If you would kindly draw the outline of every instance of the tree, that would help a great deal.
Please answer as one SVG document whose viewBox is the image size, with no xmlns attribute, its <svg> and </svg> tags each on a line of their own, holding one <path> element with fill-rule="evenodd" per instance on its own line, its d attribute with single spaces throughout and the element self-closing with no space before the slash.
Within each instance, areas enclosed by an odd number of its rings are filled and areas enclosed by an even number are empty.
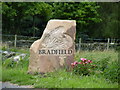
<svg viewBox="0 0 120 90">
<path fill-rule="evenodd" d="M 118 29 L 119 25 L 118 25 L 120 22 L 118 19 L 120 17 L 119 14 L 119 10 L 118 12 L 119 8 L 119 3 L 114 2 L 110 3 L 112 2 L 107 3 L 103 2 L 105 3 L 99 3 L 100 7 L 101 5 L 100 13 L 101 17 L 103 20 L 100 24 L 102 25 L 98 27 L 101 27 L 102 37 L 107 38 L 120 38 L 120 33 Z"/>
<path fill-rule="evenodd" d="M 70 19 L 76 20 L 77 24 L 77 38 L 81 37 L 80 36 L 80 32 L 81 32 L 85 33 L 89 35 L 91 33 L 88 33 L 93 31 L 86 28 L 89 27 L 87 26 L 94 24 L 94 23 L 98 23 L 98 22 L 102 21 L 99 16 L 99 12 L 98 14 L 97 10 L 99 7 L 96 3 L 92 2 L 64 2 L 66 3 L 59 2 L 55 3 L 57 2 L 53 3 L 54 10 L 53 14 L 53 18 L 61 19 L 65 19 L 72 20 Z"/>
<path fill-rule="evenodd" d="M 32 19 L 33 21 L 33 27 L 32 25 L 33 32 L 33 36 L 35 36 L 35 31 L 38 30 L 39 30 L 36 26 L 36 20 L 34 19 L 39 19 L 36 17 L 39 17 L 40 18 L 42 22 L 47 22 L 50 18 L 52 13 L 52 8 L 49 4 L 42 2 L 38 2 L 40 3 L 33 2 L 35 3 L 30 3 L 28 7 L 30 8 L 24 13 L 27 15 L 29 15 L 33 17 Z M 41 23 L 43 24 L 45 23 Z M 44 29 L 43 28 L 43 30 L 44 30 Z"/>
<path fill-rule="evenodd" d="M 2 3 L 2 32 L 8 34 L 15 34 L 31 36 L 41 36 L 46 25 L 49 19 L 59 19 L 76 20 L 77 24 L 77 39 L 76 39 L 78 43 L 78 38 L 82 37 L 83 39 L 86 38 L 120 38 L 120 33 L 118 29 L 120 26 L 118 25 L 120 22 L 118 19 L 120 17 L 119 12 L 120 12 L 119 9 L 118 10 L 120 4 L 118 3 L 113 2 L 109 3 L 101 2 L 103 3 L 89 2 L 47 2 L 48 3 L 42 2 L 6 2 Z"/>
<path fill-rule="evenodd" d="M 3 8 L 2 12 L 3 16 L 3 26 L 4 32 L 2 33 L 8 33 L 8 30 L 10 34 L 18 34 L 31 35 L 32 32 L 34 37 L 37 32 L 35 34 L 35 31 L 41 30 L 42 27 L 42 31 L 44 30 L 42 24 L 40 28 L 38 25 L 40 24 L 36 23 L 39 21 L 37 20 L 38 18 L 40 22 L 41 21 L 40 25 L 42 22 L 43 26 L 45 22 L 46 23 L 49 19 L 52 13 L 52 12 L 51 8 L 52 9 L 51 5 L 48 4 L 43 2 L 38 2 L 40 3 L 35 2 L 31 3 L 31 2 L 5 2 L 7 3 L 3 3 Z M 25 22 L 25 26 L 24 24 Z"/>
</svg>

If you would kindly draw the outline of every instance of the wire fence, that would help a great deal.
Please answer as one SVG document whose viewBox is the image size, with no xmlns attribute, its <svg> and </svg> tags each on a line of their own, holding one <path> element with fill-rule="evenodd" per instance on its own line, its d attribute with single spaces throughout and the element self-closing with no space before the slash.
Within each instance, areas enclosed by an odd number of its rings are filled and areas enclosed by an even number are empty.
<svg viewBox="0 0 120 90">
<path fill-rule="evenodd" d="M 120 40 L 118 39 L 108 39 L 110 38 L 106 39 L 89 39 L 83 40 L 80 38 L 78 43 L 75 44 L 76 51 L 87 51 L 100 50 L 100 51 L 112 49 L 116 49 L 117 46 L 120 46 Z M 29 48 L 31 46 L 34 41 L 40 39 L 40 37 L 33 37 L 27 36 L 13 35 L 6 35 L 2 34 L 1 37 L 2 35 L 2 43 L 6 44 L 8 47 L 20 47 L 24 48 L 22 47 Z"/>
<path fill-rule="evenodd" d="M 7 45 L 9 46 L 7 47 L 24 47 L 29 48 L 34 41 L 40 38 L 41 37 L 33 37 L 27 36 L 13 35 L 4 35 L 3 33 L 2 38 L 2 43 L 3 43 Z"/>
<path fill-rule="evenodd" d="M 76 44 L 76 50 L 79 51 L 96 51 L 94 50 L 102 51 L 106 50 L 115 49 L 117 48 L 118 44 L 115 43 L 113 44 L 110 43 L 108 46 L 108 43 L 81 43 L 80 47 L 79 44 Z"/>
<path fill-rule="evenodd" d="M 87 39 L 82 41 L 81 37 L 79 40 L 79 41 L 80 42 L 75 45 L 76 49 L 76 51 L 96 51 L 94 50 L 102 51 L 106 50 L 115 49 L 119 46 L 120 46 L 120 39 L 109 39 L 111 38 L 103 39 Z"/>
</svg>

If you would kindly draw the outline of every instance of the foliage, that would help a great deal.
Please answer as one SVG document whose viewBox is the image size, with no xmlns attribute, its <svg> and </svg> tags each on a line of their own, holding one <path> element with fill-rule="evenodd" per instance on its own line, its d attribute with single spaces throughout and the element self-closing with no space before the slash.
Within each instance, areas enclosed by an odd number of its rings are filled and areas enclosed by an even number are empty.
<svg viewBox="0 0 120 90">
<path fill-rule="evenodd" d="M 98 51 L 94 52 L 95 51 L 91 52 L 84 52 L 77 54 L 79 55 L 78 57 L 76 53 L 76 59 L 80 59 L 78 58 L 83 57 L 91 59 L 93 61 L 94 61 L 95 66 L 96 64 L 96 68 L 94 70 L 94 74 L 100 77 L 102 76 L 106 78 L 106 80 L 114 82 L 118 82 L 118 80 L 120 76 L 119 77 L 120 69 L 118 62 L 118 52 L 114 51 L 110 51 L 98 52 L 100 51 L 96 52 Z"/>
<path fill-rule="evenodd" d="M 76 20 L 77 24 L 77 31 L 76 35 L 77 33 L 77 38 L 81 37 L 81 33 L 82 31 L 85 35 L 85 32 L 89 32 L 92 31 L 87 29 L 89 25 L 100 22 L 101 20 L 99 16 L 99 14 L 97 10 L 99 10 L 97 9 L 101 7 L 100 6 L 93 2 L 69 2 L 69 3 L 67 2 L 63 3 L 59 2 L 57 3 L 53 3 L 54 10 L 53 15 L 54 17 L 53 18 L 61 19 Z"/>
<path fill-rule="evenodd" d="M 119 8 L 118 10 L 119 3 L 114 2 L 110 3 L 102 2 L 97 3 L 95 2 L 18 2 L 3 2 L 2 5 L 2 19 L 3 25 L 2 23 L 3 30 L 3 34 L 14 34 L 30 36 L 41 36 L 46 25 L 49 19 L 66 19 L 70 20 L 72 19 L 77 21 L 77 30 L 76 37 L 77 37 L 76 41 L 78 42 L 78 38 L 80 38 L 80 37 L 84 39 L 89 38 L 119 38 L 120 33 L 119 30 L 118 31 L 120 21 L 118 20 L 119 16 Z"/>
<path fill-rule="evenodd" d="M 110 62 L 112 63 L 108 64 L 107 68 L 105 69 L 103 73 L 104 73 L 104 77 L 105 77 L 113 82 L 118 82 L 118 81 L 120 78 L 120 73 L 119 75 L 120 71 L 120 68 L 118 62 Z"/>
<path fill-rule="evenodd" d="M 99 3 L 99 4 L 101 7 L 102 8 L 98 11 L 101 12 L 100 15 L 103 21 L 104 22 L 99 23 L 102 24 L 100 26 L 98 25 L 97 24 L 98 28 L 98 30 L 102 33 L 103 37 L 108 38 L 120 38 L 119 36 L 120 34 L 119 29 L 118 31 L 119 25 L 118 24 L 120 23 L 119 16 L 119 3 L 115 2 L 109 3 L 111 2 L 107 3 Z"/>
<path fill-rule="evenodd" d="M 24 70 L 26 68 L 27 70 L 28 66 L 27 68 L 28 64 L 28 60 L 29 56 L 28 54 L 23 60 L 21 57 L 19 61 L 14 61 L 10 58 L 9 60 L 9 58 L 3 61 L 2 60 L 2 65 L 3 67 L 8 69 L 13 68 L 19 68 L 20 69 L 21 67 L 21 70 L 24 66 Z M 23 63 L 24 63 L 24 64 L 23 65 Z"/>
<path fill-rule="evenodd" d="M 94 75 L 88 76 L 78 76 L 73 74 L 69 72 L 64 71 L 66 70 L 61 70 L 54 72 L 48 73 L 44 75 L 32 75 L 25 73 L 28 72 L 24 69 L 15 68 L 11 69 L 5 69 L 4 67 L 3 74 L 3 79 L 1 80 L 6 81 L 11 81 L 9 82 L 21 85 L 33 85 L 33 87 L 38 88 L 118 88 L 118 87 L 117 83 L 110 83 L 106 81 L 103 77 L 98 78 L 98 77 Z"/>
<path fill-rule="evenodd" d="M 102 75 L 107 79 L 113 82 L 118 82 L 120 75 L 119 77 L 120 69 L 120 68 L 117 60 L 113 61 L 110 61 L 110 58 L 112 57 L 106 57 L 104 58 L 103 58 L 95 62 L 96 66 L 97 65 L 96 69 L 99 73 L 100 74 Z"/>
<path fill-rule="evenodd" d="M 109 64 L 110 57 L 105 57 L 101 59 L 100 59 L 95 62 L 97 66 L 97 70 L 102 71 L 102 72 L 106 69 L 108 64 Z"/>
<path fill-rule="evenodd" d="M 18 48 L 12 47 L 8 48 L 8 46 L 4 46 L 0 47 L 1 50 L 6 51 L 18 52 L 25 53 L 29 53 L 29 48 L 20 48 L 16 47 Z"/>
<path fill-rule="evenodd" d="M 6 50 L 6 47 L 4 46 L 0 48 L 4 51 Z"/>
<path fill-rule="evenodd" d="M 4 29 L 3 33 L 17 34 L 22 35 L 20 34 L 24 35 L 28 35 L 33 36 L 31 35 L 36 36 L 34 35 L 38 33 L 36 32 L 42 32 L 38 29 L 40 29 L 39 26 L 42 22 L 42 28 L 44 27 L 43 25 L 47 23 L 45 22 L 48 21 L 51 15 L 50 16 L 51 12 L 51 8 L 52 8 L 49 4 L 42 2 L 37 2 L 39 3 L 35 2 L 31 3 L 27 2 L 6 2 L 2 4 L 3 8 L 2 10 L 3 18 L 3 29 Z M 8 31 L 9 29 L 9 33 Z"/>
<path fill-rule="evenodd" d="M 0 53 L 0 58 L 1 56 L 0 61 L 0 81 L 2 81 L 2 55 Z"/>
<path fill-rule="evenodd" d="M 73 69 L 74 73 L 81 75 L 89 75 L 93 73 L 94 73 L 94 71 L 95 65 L 92 65 L 92 60 L 88 60 L 84 58 L 79 59 L 81 60 L 76 61 L 73 63 L 71 63 L 71 65 Z M 78 61 L 79 61 L 79 62 L 78 63 Z"/>
<path fill-rule="evenodd" d="M 105 74 L 104 75 L 100 74 L 96 74 L 88 76 L 86 76 L 78 75 L 72 72 L 65 72 L 67 71 L 62 69 L 54 72 L 50 72 L 43 75 L 38 74 L 34 75 L 27 74 L 28 66 L 29 53 L 27 49 L 26 51 L 28 55 L 23 59 L 22 59 L 17 63 L 14 62 L 13 64 L 11 60 L 6 60 L 2 62 L 2 81 L 11 81 L 9 82 L 21 85 L 31 85 L 36 88 L 118 88 L 118 83 L 116 82 L 109 82 L 111 81 L 104 79 L 107 77 L 111 80 L 115 78 L 115 77 L 110 76 L 117 70 L 115 68 L 117 68 L 116 65 L 118 63 L 114 64 L 114 61 L 116 61 L 117 57 L 117 52 L 113 51 L 106 51 L 102 52 L 98 51 L 94 52 L 80 52 L 80 54 L 77 53 L 76 56 L 77 56 L 76 59 L 77 60 L 81 57 L 89 58 L 94 62 L 96 62 L 100 60 L 104 61 L 107 57 L 111 56 L 110 60 L 111 64 L 107 64 L 109 68 L 105 68 L 104 71 Z M 23 50 L 16 49 L 16 51 L 23 52 Z M 105 57 L 106 58 L 102 60 L 103 57 Z M 117 72 L 113 75 L 115 75 L 119 72 Z M 110 65 L 113 64 L 115 65 Z M 106 72 L 109 71 L 111 72 Z M 112 60 L 113 62 L 111 62 Z M 113 69 L 114 68 L 114 71 Z"/>
<path fill-rule="evenodd" d="M 97 3 L 91 2 L 81 2 L 77 3 L 79 2 L 75 2 L 63 3 L 59 2 L 57 3 L 53 3 L 53 6 L 55 10 L 53 13 L 54 17 L 60 19 L 72 19 L 77 21 L 78 26 L 81 24 L 85 24 L 85 25 L 89 24 L 93 21 L 94 22 L 100 22 L 99 13 L 98 15 L 97 9 L 100 7 L 95 4 Z"/>
</svg>

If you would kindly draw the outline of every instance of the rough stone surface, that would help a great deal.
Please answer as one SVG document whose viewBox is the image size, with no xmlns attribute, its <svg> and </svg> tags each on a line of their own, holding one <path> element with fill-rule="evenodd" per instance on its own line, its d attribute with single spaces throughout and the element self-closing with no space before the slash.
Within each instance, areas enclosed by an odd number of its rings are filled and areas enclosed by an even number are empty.
<svg viewBox="0 0 120 90">
<path fill-rule="evenodd" d="M 20 55 L 13 57 L 13 61 L 18 62 L 16 61 L 20 61 L 20 59 L 24 59 L 26 55 L 27 54 L 20 54 Z"/>
<path fill-rule="evenodd" d="M 46 28 L 45 29 L 41 38 L 33 43 L 30 48 L 30 57 L 29 64 L 28 73 L 33 73 L 37 72 L 42 73 L 51 72 L 63 67 L 67 67 L 69 70 L 71 66 L 70 64 L 74 61 L 74 56 L 75 48 L 74 43 L 76 31 L 76 24 L 75 20 L 50 20 L 47 24 Z"/>
</svg>

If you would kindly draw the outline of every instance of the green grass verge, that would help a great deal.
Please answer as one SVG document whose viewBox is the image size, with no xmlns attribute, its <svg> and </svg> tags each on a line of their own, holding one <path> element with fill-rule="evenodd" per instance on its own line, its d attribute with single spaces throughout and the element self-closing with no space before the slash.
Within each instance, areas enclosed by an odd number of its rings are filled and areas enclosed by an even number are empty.
<svg viewBox="0 0 120 90">
<path fill-rule="evenodd" d="M 2 81 L 2 63 L 1 60 L 2 62 L 1 58 L 1 54 L 0 56 L 0 81 Z"/>
<path fill-rule="evenodd" d="M 9 82 L 21 85 L 33 85 L 33 87 L 38 88 L 118 88 L 118 83 L 116 82 L 112 82 L 104 77 L 103 75 L 96 74 L 88 76 L 84 76 L 76 75 L 72 72 L 67 72 L 64 70 L 59 70 L 54 72 L 48 73 L 47 73 L 44 75 L 33 75 L 27 74 L 28 62 L 28 60 L 25 60 L 29 58 L 29 54 L 27 57 L 18 64 L 16 64 L 11 67 L 11 62 L 8 60 L 7 60 L 3 63 L 2 74 L 2 80 L 3 82 L 7 81 L 11 81 Z M 78 60 L 80 58 L 87 58 L 93 60 L 93 62 L 98 60 L 98 61 L 103 59 L 105 58 L 109 58 L 110 60 L 108 61 L 117 61 L 118 57 L 118 53 L 114 51 L 105 51 L 103 52 L 97 51 L 93 52 L 81 52 L 76 54 L 75 59 Z M 28 54 L 28 51 L 24 51 L 27 52 Z M 19 49 L 18 51 L 20 51 Z"/>
<path fill-rule="evenodd" d="M 4 67 L 2 81 L 4 82 L 6 81 L 10 81 L 12 83 L 16 83 L 20 85 L 32 85 L 36 88 L 118 88 L 118 84 L 116 83 L 112 83 L 108 81 L 104 80 L 106 79 L 102 77 L 97 77 L 96 75 L 86 76 L 80 76 L 76 75 L 71 72 L 66 72 L 65 70 L 61 70 L 54 72 L 48 73 L 43 76 L 44 75 L 31 75 L 27 74 L 27 71 L 23 69 L 22 70 L 20 69 L 5 69 Z"/>
</svg>

